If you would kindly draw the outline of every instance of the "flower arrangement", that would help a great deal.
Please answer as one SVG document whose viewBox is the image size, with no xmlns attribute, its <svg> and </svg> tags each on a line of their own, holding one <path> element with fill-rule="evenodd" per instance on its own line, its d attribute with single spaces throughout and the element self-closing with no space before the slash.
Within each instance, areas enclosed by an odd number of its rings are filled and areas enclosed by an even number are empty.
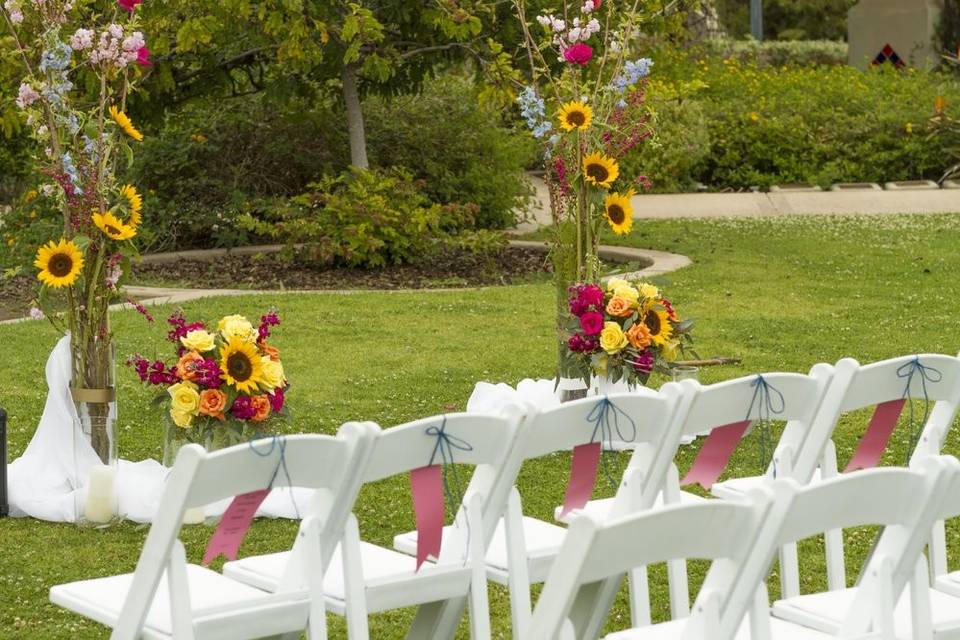
<svg viewBox="0 0 960 640">
<path fill-rule="evenodd" d="M 285 416 L 285 395 L 289 386 L 277 348 L 268 343 L 270 328 L 281 324 L 277 313 L 273 310 L 262 316 L 258 328 L 241 315 L 230 315 L 219 320 L 213 332 L 202 322 L 188 322 L 180 310 L 166 320 L 171 327 L 167 338 L 175 347 L 176 359 L 165 362 L 159 359 L 151 361 L 137 354 L 127 361 L 145 385 L 165 387 L 156 402 L 168 405 L 167 415 L 176 439 L 199 443 L 215 449 L 235 444 L 267 430 L 273 420 Z"/>
<path fill-rule="evenodd" d="M 39 150 L 35 162 L 46 183 L 37 190 L 63 216 L 63 234 L 38 249 L 35 261 L 40 287 L 32 317 L 47 316 L 58 330 L 70 332 L 74 397 L 96 398 L 80 415 L 101 418 L 108 415 L 107 403 L 113 395 L 111 337 L 107 310 L 136 251 L 131 241 L 143 219 L 143 200 L 135 187 L 118 179 L 119 169 L 132 161 L 132 145 L 144 139 L 124 110 L 127 99 L 151 63 L 136 8 L 143 0 L 120 0 L 109 12 L 96 5 L 65 0 L 5 0 L 0 7 L 0 14 L 12 38 L 15 57 L 22 63 L 23 75 L 16 100 Z M 91 444 L 103 462 L 107 462 L 110 437 L 100 426 L 92 431 Z M 52 304 L 52 292 L 62 294 L 62 306 Z"/>
<path fill-rule="evenodd" d="M 650 189 L 650 181 L 643 175 L 626 175 L 618 161 L 653 134 L 645 95 L 646 81 L 654 62 L 647 58 L 630 59 L 630 50 L 641 20 L 637 10 L 638 3 L 619 8 L 611 0 L 563 0 L 555 13 L 538 14 L 535 23 L 528 22 L 524 0 L 514 0 L 524 36 L 531 80 L 518 97 L 520 111 L 533 135 L 544 142 L 545 179 L 549 190 L 554 233 L 552 255 L 557 288 L 560 377 L 581 377 L 581 369 L 569 370 L 567 290 L 576 283 L 595 284 L 600 278 L 599 237 L 605 225 L 617 235 L 629 234 L 633 224 L 633 199 L 639 190 Z"/>
<path fill-rule="evenodd" d="M 589 385 L 591 376 L 604 376 L 615 382 L 625 379 L 629 384 L 644 384 L 655 369 L 666 370 L 692 340 L 690 333 L 693 321 L 682 320 L 674 307 L 658 287 L 648 282 L 610 278 L 603 288 L 595 284 L 580 284 L 570 288 L 569 309 L 571 319 L 568 327 L 570 334 L 565 347 L 569 370 L 573 371 Z"/>
</svg>

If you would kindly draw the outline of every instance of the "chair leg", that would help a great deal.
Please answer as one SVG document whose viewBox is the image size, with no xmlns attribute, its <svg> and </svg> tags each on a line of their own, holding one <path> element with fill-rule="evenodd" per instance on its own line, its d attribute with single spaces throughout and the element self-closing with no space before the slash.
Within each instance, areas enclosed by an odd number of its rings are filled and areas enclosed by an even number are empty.
<svg viewBox="0 0 960 640">
<path fill-rule="evenodd" d="M 523 527 L 523 519 L 521 499 L 515 486 L 510 493 L 507 505 L 507 512 L 504 519 L 508 567 L 508 583 L 511 611 L 513 637 L 518 638 L 525 637 L 531 618 L 531 608 L 529 571 Z"/>
<path fill-rule="evenodd" d="M 792 542 L 780 548 L 780 573 L 782 598 L 788 598 L 795 597 L 800 595 L 799 582 L 799 575 L 798 556 L 796 543 Z"/>
<path fill-rule="evenodd" d="M 343 570 L 345 593 L 345 616 L 348 629 L 348 640 L 368 640 L 369 634 L 367 615 L 365 581 L 363 575 L 358 526 L 356 518 L 351 514 L 347 520 L 344 536 L 341 543 L 342 547 Z"/>
<path fill-rule="evenodd" d="M 933 640 L 933 635 L 932 609 L 930 600 L 929 571 L 927 565 L 926 558 L 921 554 L 915 567 L 914 574 L 909 587 L 910 591 L 912 618 L 912 640 Z"/>
<path fill-rule="evenodd" d="M 468 553 L 472 569 L 471 574 L 470 601 L 470 627 L 472 640 L 489 640 L 491 635 L 485 559 L 485 546 L 481 535 L 475 534 L 470 537 Z M 470 530 L 474 532 L 479 532 L 483 530 L 483 525 L 481 513 L 482 505 L 482 498 L 478 493 L 469 498 L 466 515 Z"/>
<path fill-rule="evenodd" d="M 685 558 L 668 561 L 667 566 L 672 619 L 681 619 L 689 616 L 690 610 L 687 564 Z M 671 463 L 665 482 L 663 500 L 664 505 L 681 503 L 681 494 L 679 474 L 677 466 Z"/>
<path fill-rule="evenodd" d="M 631 612 L 631 623 L 633 628 L 648 626 L 652 623 L 647 567 L 638 567 L 628 572 L 629 597 Z"/>
<path fill-rule="evenodd" d="M 328 640 L 324 591 L 323 586 L 322 553 L 319 523 L 315 517 L 309 517 L 302 530 L 302 534 L 307 542 L 306 547 L 307 562 L 305 564 L 306 572 L 305 581 L 310 591 L 310 608 L 307 633 L 308 640 Z"/>
</svg>

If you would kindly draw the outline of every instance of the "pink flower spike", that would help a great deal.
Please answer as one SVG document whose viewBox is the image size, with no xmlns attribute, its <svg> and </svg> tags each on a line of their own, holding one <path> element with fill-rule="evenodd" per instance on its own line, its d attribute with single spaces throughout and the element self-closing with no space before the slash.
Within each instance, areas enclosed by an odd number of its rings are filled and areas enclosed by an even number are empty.
<svg viewBox="0 0 960 640">
<path fill-rule="evenodd" d="M 152 65 L 150 58 L 150 50 L 145 46 L 139 49 L 137 53 L 137 58 L 136 63 L 142 66 L 147 67 Z"/>
<path fill-rule="evenodd" d="M 563 52 L 563 58 L 569 63 L 585 66 L 589 63 L 593 56 L 593 49 L 588 45 L 584 43 L 578 43 L 566 48 Z"/>
<path fill-rule="evenodd" d="M 119 5 L 128 12 L 132 14 L 134 11 L 136 6 L 142 3 L 143 0 L 117 0 Z"/>
</svg>

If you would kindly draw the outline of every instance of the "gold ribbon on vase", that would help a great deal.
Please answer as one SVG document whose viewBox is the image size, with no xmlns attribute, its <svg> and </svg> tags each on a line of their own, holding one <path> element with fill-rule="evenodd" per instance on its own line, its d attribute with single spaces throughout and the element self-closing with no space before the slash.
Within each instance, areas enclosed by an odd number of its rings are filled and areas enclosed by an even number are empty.
<svg viewBox="0 0 960 640">
<path fill-rule="evenodd" d="M 81 388 L 70 388 L 70 392 L 72 397 L 75 402 L 79 402 L 95 404 L 105 404 L 115 401 L 116 397 L 116 391 L 114 387 L 97 389 Z"/>
</svg>

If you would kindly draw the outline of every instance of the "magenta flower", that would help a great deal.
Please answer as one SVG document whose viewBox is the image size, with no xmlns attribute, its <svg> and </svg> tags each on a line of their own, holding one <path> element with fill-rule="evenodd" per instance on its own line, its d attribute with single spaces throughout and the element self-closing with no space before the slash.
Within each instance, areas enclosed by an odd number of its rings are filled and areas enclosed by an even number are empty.
<svg viewBox="0 0 960 640">
<path fill-rule="evenodd" d="M 285 392 L 283 388 L 278 387 L 271 393 L 267 394 L 271 407 L 271 410 L 275 413 L 279 413 L 283 408 L 285 400 Z"/>
<path fill-rule="evenodd" d="M 195 371 L 197 376 L 196 382 L 202 386 L 209 388 L 218 389 L 222 383 L 222 371 L 219 365 L 215 360 L 210 359 L 206 359 L 195 365 Z"/>
<path fill-rule="evenodd" d="M 579 353 L 591 353 L 597 350 L 599 343 L 594 338 L 586 338 L 578 334 L 573 334 L 568 341 L 568 347 L 572 352 Z"/>
<path fill-rule="evenodd" d="M 653 354 L 648 350 L 646 350 L 640 354 L 631 362 L 635 370 L 644 374 L 648 374 L 652 372 L 655 360 Z"/>
<path fill-rule="evenodd" d="M 264 342 L 270 335 L 269 326 L 277 326 L 281 323 L 279 317 L 276 311 L 272 310 L 261 318 L 261 322 L 258 329 L 258 342 Z"/>
<path fill-rule="evenodd" d="M 137 52 L 137 57 L 136 62 L 141 66 L 147 67 L 151 66 L 150 55 L 150 50 L 145 46 L 140 48 Z"/>
<path fill-rule="evenodd" d="M 569 63 L 581 66 L 585 66 L 589 63 L 593 56 L 593 49 L 588 45 L 584 43 L 577 43 L 563 50 L 563 58 Z"/>
<path fill-rule="evenodd" d="M 588 312 L 579 317 L 581 327 L 585 335 L 590 336 L 599 335 L 603 329 L 604 319 L 603 314 L 596 312 Z"/>
<path fill-rule="evenodd" d="M 598 309 L 603 306 L 604 298 L 604 291 L 596 285 L 591 284 L 583 287 L 580 292 L 580 297 L 586 304 L 591 305 Z"/>
<path fill-rule="evenodd" d="M 250 420 L 256 415 L 256 411 L 252 405 L 250 397 L 241 395 L 236 398 L 232 406 L 231 411 L 235 417 L 241 420 Z"/>
<path fill-rule="evenodd" d="M 134 12 L 136 6 L 142 3 L 143 0 L 117 0 L 119 5 L 124 9 L 130 13 Z"/>
</svg>

